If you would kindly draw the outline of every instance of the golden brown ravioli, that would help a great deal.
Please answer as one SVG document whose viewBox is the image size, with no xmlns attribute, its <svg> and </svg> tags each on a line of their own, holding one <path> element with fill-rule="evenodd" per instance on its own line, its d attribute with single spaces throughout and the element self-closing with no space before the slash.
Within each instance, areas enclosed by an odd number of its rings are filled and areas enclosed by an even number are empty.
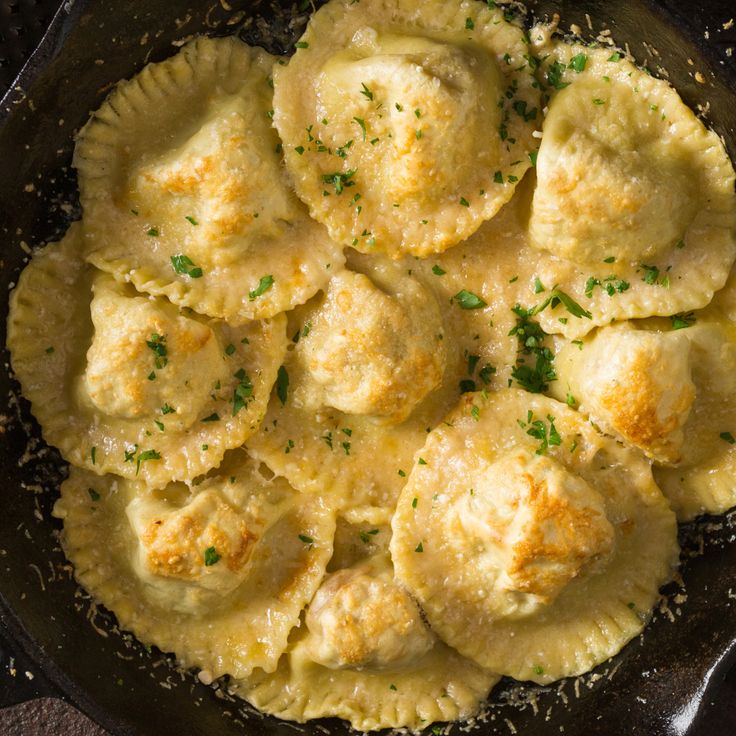
<svg viewBox="0 0 736 736">
<path fill-rule="evenodd" d="M 226 450 L 241 445 L 259 426 L 286 347 L 285 318 L 281 316 L 236 327 L 176 307 L 165 299 L 145 296 L 83 262 L 80 252 L 80 225 L 74 224 L 62 242 L 49 245 L 33 257 L 12 294 L 7 333 L 12 365 L 48 441 L 58 447 L 66 460 L 99 474 L 110 472 L 160 488 L 172 480 L 190 480 L 219 464 Z"/>
<path fill-rule="evenodd" d="M 225 674 L 247 676 L 256 666 L 271 672 L 286 647 L 290 630 L 298 624 L 300 611 L 318 587 L 331 554 L 335 526 L 334 513 L 316 496 L 306 497 L 293 491 L 282 478 L 264 479 L 253 461 L 240 450 L 231 452 L 220 470 L 193 487 L 175 483 L 154 492 L 141 483 L 73 468 L 53 512 L 64 521 L 62 544 L 75 569 L 75 577 L 93 596 L 115 614 L 122 628 L 131 630 L 143 642 L 174 653 L 186 667 L 198 667 L 207 681 Z"/>
<path fill-rule="evenodd" d="M 642 629 L 662 585 L 672 576 L 678 555 L 676 520 L 652 478 L 650 466 L 640 455 L 597 433 L 580 414 L 551 399 L 512 388 L 488 394 L 468 394 L 446 421 L 431 432 L 400 498 L 392 524 L 391 552 L 398 580 L 418 599 L 432 627 L 443 640 L 483 666 L 518 679 L 547 683 L 562 677 L 580 674 L 611 656 Z"/>
<path fill-rule="evenodd" d="M 331 269 L 343 265 L 342 247 L 332 242 L 324 229 L 312 221 L 292 192 L 282 170 L 279 139 L 271 125 L 272 89 L 269 83 L 274 58 L 261 49 L 249 47 L 234 38 L 216 39 L 198 38 L 165 62 L 146 66 L 133 80 L 120 82 L 80 133 L 74 157 L 84 212 L 84 240 L 86 257 L 97 267 L 135 285 L 141 291 L 165 296 L 175 303 L 238 324 L 255 318 L 270 317 L 307 300 L 328 281 Z"/>
<path fill-rule="evenodd" d="M 423 621 L 416 602 L 396 583 L 388 556 L 378 555 L 363 563 L 331 573 L 325 579 L 310 605 L 302 631 L 296 635 L 274 674 L 255 673 L 247 680 L 235 684 L 235 691 L 258 708 L 280 717 L 301 722 L 312 718 L 337 716 L 348 720 L 355 729 L 366 730 L 397 727 L 419 728 L 437 721 L 471 717 L 498 678 L 464 658 L 439 641 Z"/>
<path fill-rule="evenodd" d="M 300 197 L 308 204 L 313 217 L 326 225 L 334 239 L 368 253 L 427 255 L 445 250 L 471 234 L 512 196 L 516 184 L 530 165 L 529 154 L 537 147 L 532 135 L 542 115 L 524 30 L 505 19 L 502 11 L 477 2 L 401 0 L 333 0 L 314 14 L 288 66 L 275 68 L 274 121 L 284 142 L 285 159 Z"/>
<path fill-rule="evenodd" d="M 592 314 L 592 318 L 561 323 L 552 309 L 539 316 L 545 330 L 577 338 L 595 326 L 622 319 L 672 314 L 706 306 L 725 280 L 736 253 L 736 202 L 733 167 L 719 137 L 703 125 L 668 83 L 648 75 L 611 49 L 597 49 L 551 41 L 544 31 L 533 33 L 537 53 L 546 57 L 539 73 L 551 95 L 536 166 L 537 181 L 529 222 L 530 244 L 553 255 L 540 261 L 539 276 L 546 283 L 558 285 Z"/>
</svg>

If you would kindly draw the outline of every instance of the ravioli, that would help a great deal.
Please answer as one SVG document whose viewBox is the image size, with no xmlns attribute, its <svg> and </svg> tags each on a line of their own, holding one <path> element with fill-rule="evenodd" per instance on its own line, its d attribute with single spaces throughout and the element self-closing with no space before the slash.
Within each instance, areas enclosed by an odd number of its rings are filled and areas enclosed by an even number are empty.
<svg viewBox="0 0 736 736">
<path fill-rule="evenodd" d="M 687 421 L 683 426 L 684 442 L 681 457 L 674 467 L 654 467 L 655 479 L 669 500 L 680 521 L 688 521 L 703 513 L 717 514 L 726 511 L 736 503 L 736 440 L 736 326 L 714 306 L 689 318 L 695 323 L 681 331 L 691 344 L 690 359 L 693 380 L 696 390 L 696 397 Z M 670 366 L 663 366 L 662 371 L 670 371 Z"/>
<path fill-rule="evenodd" d="M 706 129 L 668 83 L 650 76 L 611 50 L 549 42 L 544 32 L 535 52 L 547 56 L 539 71 L 552 93 L 536 165 L 537 182 L 529 222 L 530 243 L 555 257 L 541 259 L 538 276 L 546 283 L 557 285 L 591 313 L 591 319 L 561 323 L 553 310 L 539 316 L 546 332 L 559 332 L 572 339 L 613 320 L 671 314 L 704 307 L 724 284 L 736 254 L 736 199 L 733 167 L 717 134 Z"/>
<path fill-rule="evenodd" d="M 671 579 L 678 557 L 676 518 L 652 478 L 650 466 L 639 454 L 597 433 L 581 415 L 555 400 L 511 388 L 488 394 L 468 394 L 445 422 L 432 431 L 402 492 L 392 524 L 393 536 L 390 547 L 397 577 L 419 601 L 433 630 L 446 642 L 482 666 L 517 679 L 548 683 L 562 677 L 580 674 L 612 656 L 642 629 L 662 585 Z"/>
<path fill-rule="evenodd" d="M 555 362 L 559 380 L 552 385 L 553 394 L 561 401 L 569 400 L 605 431 L 620 437 L 626 442 L 641 449 L 647 456 L 660 463 L 676 463 L 682 457 L 684 437 L 683 427 L 693 407 L 696 391 L 691 375 L 690 341 L 683 331 L 667 332 L 634 329 L 629 322 L 621 325 L 601 328 L 590 339 L 578 344 L 568 344 L 557 354 Z"/>
<path fill-rule="evenodd" d="M 477 2 L 401 0 L 375 0 L 359 3 L 333 0 L 314 14 L 288 66 L 275 68 L 274 122 L 284 142 L 285 160 L 301 199 L 308 204 L 312 217 L 326 225 L 334 239 L 366 253 L 426 255 L 445 250 L 470 235 L 512 197 L 515 185 L 530 166 L 529 154 L 537 148 L 532 134 L 540 118 L 539 101 L 524 30 L 505 19 L 502 11 Z"/>
<path fill-rule="evenodd" d="M 148 65 L 131 81 L 121 81 L 80 133 L 74 155 L 84 213 L 85 255 L 94 265 L 123 281 L 131 281 L 140 291 L 168 297 L 174 303 L 235 324 L 275 315 L 307 300 L 328 281 L 331 271 L 343 264 L 342 248 L 331 241 L 325 229 L 313 222 L 291 190 L 281 168 L 278 137 L 271 126 L 272 91 L 269 81 L 275 58 L 260 49 L 248 47 L 236 39 L 198 39 L 186 45 L 177 55 L 161 63 Z"/>
<path fill-rule="evenodd" d="M 318 587 L 331 554 L 335 523 L 334 512 L 317 496 L 306 497 L 293 491 L 282 478 L 264 479 L 254 462 L 239 450 L 229 454 L 220 470 L 193 487 L 178 483 L 154 492 L 141 483 L 106 475 L 101 477 L 73 467 L 53 511 L 64 523 L 62 542 L 66 555 L 74 565 L 76 579 L 101 603 L 114 612 L 122 628 L 130 630 L 143 642 L 174 653 L 185 667 L 199 667 L 205 680 L 225 675 L 246 676 L 256 667 L 272 672 L 286 646 L 290 630 L 298 624 L 300 611 Z"/>
<path fill-rule="evenodd" d="M 66 460 L 99 474 L 110 472 L 160 488 L 172 480 L 190 480 L 219 464 L 226 450 L 241 445 L 260 423 L 286 347 L 285 316 L 237 327 L 178 309 L 164 299 L 144 296 L 83 262 L 80 256 L 80 225 L 74 223 L 63 240 L 41 250 L 22 273 L 11 300 L 7 335 L 12 365 L 48 442 L 56 445 Z"/>
<path fill-rule="evenodd" d="M 452 333 L 446 331 L 435 297 L 417 278 L 386 258 L 368 258 L 352 253 L 348 258 L 352 270 L 336 274 L 326 293 L 293 313 L 288 332 L 298 340 L 283 364 L 289 381 L 288 395 L 271 403 L 259 432 L 248 440 L 248 449 L 274 472 L 287 478 L 294 487 L 305 492 L 321 492 L 326 487 L 343 510 L 370 505 L 392 510 L 412 462 L 413 452 L 423 444 L 428 429 L 440 420 L 459 397 L 459 381 L 466 363 Z"/>
<path fill-rule="evenodd" d="M 249 680 L 235 684 L 235 692 L 263 711 L 299 722 L 316 717 L 337 716 L 348 720 L 355 729 L 364 730 L 393 727 L 419 728 L 440 720 L 453 720 L 473 715 L 499 677 L 483 670 L 438 641 L 422 619 L 417 605 L 394 580 L 389 558 L 379 555 L 363 563 L 331 573 L 321 585 L 307 611 L 304 629 L 296 636 L 274 674 L 255 673 Z"/>
</svg>

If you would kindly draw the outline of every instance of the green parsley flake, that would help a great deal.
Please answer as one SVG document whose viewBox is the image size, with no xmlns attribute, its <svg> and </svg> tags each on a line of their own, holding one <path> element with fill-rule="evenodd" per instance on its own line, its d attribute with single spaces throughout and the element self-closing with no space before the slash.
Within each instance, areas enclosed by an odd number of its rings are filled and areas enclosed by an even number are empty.
<svg viewBox="0 0 736 736">
<path fill-rule="evenodd" d="M 95 502 L 99 501 L 101 497 L 99 493 L 94 489 L 92 488 L 88 488 L 88 493 L 92 501 Z"/>
<path fill-rule="evenodd" d="M 468 310 L 472 310 L 486 307 L 487 303 L 480 297 L 473 293 L 463 289 L 453 297 L 459 304 L 462 309 Z"/>
<path fill-rule="evenodd" d="M 196 226 L 199 224 L 196 218 L 192 216 L 186 216 L 185 218 L 191 225 Z"/>
<path fill-rule="evenodd" d="M 682 313 L 671 315 L 672 329 L 675 330 L 687 328 L 696 322 L 696 319 L 693 312 L 689 312 L 687 313 Z"/>
<path fill-rule="evenodd" d="M 300 41 L 295 43 L 295 48 L 300 49 L 307 49 L 309 46 L 309 42 Z"/>
<path fill-rule="evenodd" d="M 548 85 L 559 90 L 569 86 L 569 83 L 563 81 L 563 76 L 566 68 L 565 65 L 557 61 L 556 61 L 551 64 L 546 73 L 546 78 Z"/>
<path fill-rule="evenodd" d="M 200 278 L 203 276 L 203 272 L 201 268 L 196 266 L 190 258 L 183 254 L 178 254 L 170 257 L 170 259 L 175 272 L 182 275 L 187 275 L 191 278 Z"/>
<path fill-rule="evenodd" d="M 221 555 L 217 552 L 215 546 L 210 546 L 204 550 L 204 564 L 208 567 L 213 565 L 217 563 L 221 559 Z"/>
<path fill-rule="evenodd" d="M 360 94 L 361 94 L 369 100 L 372 101 L 374 100 L 374 95 L 372 91 L 363 83 L 361 83 L 362 88 L 360 92 Z"/>
<path fill-rule="evenodd" d="M 152 227 L 147 231 L 147 235 L 153 237 L 157 237 L 161 234 L 160 233 L 159 229 L 156 227 Z"/>
<path fill-rule="evenodd" d="M 271 289 L 274 283 L 274 279 L 272 275 L 265 275 L 260 278 L 258 286 L 253 290 L 249 292 L 249 300 L 253 301 Z"/>
<path fill-rule="evenodd" d="M 427 462 L 421 457 L 419 457 L 418 460 L 418 465 L 427 465 Z"/>
<path fill-rule="evenodd" d="M 244 369 L 240 368 L 233 376 L 238 379 L 239 383 L 235 387 L 233 395 L 233 405 L 232 416 L 236 416 L 241 409 L 245 408 L 250 400 L 253 396 L 253 385 Z"/>
<path fill-rule="evenodd" d="M 723 432 L 721 433 L 720 433 L 719 437 L 730 444 L 736 444 L 736 439 L 731 432 Z"/>
<path fill-rule="evenodd" d="M 166 342 L 166 335 L 160 335 L 157 333 L 151 333 L 151 339 L 146 341 L 146 345 L 152 350 L 155 356 L 154 366 L 158 369 L 162 369 L 167 365 L 168 361 Z"/>
<path fill-rule="evenodd" d="M 585 69 L 587 62 L 587 57 L 584 53 L 580 53 L 573 56 L 568 66 L 568 68 L 574 69 L 577 73 L 581 73 Z"/>
<path fill-rule="evenodd" d="M 314 540 L 312 537 L 305 534 L 299 534 L 298 536 L 299 540 L 303 542 L 305 544 L 312 545 L 314 544 Z"/>
<path fill-rule="evenodd" d="M 287 400 L 289 381 L 289 377 L 286 369 L 282 364 L 278 370 L 276 386 L 277 388 L 277 395 L 283 406 Z"/>
<path fill-rule="evenodd" d="M 618 52 L 614 52 L 607 60 L 607 61 L 612 62 L 618 62 L 622 59 L 622 55 Z"/>
<path fill-rule="evenodd" d="M 432 268 L 432 273 L 438 276 L 442 276 L 446 274 L 446 271 L 439 266 L 440 265 L 435 264 Z"/>
<path fill-rule="evenodd" d="M 332 184 L 335 189 L 335 194 L 340 195 L 346 187 L 354 186 L 356 182 L 351 179 L 355 175 L 356 170 L 352 169 L 345 172 L 336 172 L 322 175 L 322 181 L 327 184 Z"/>
<path fill-rule="evenodd" d="M 367 130 L 365 122 L 362 118 L 357 117 L 353 117 L 353 121 L 357 123 L 361 129 L 363 141 L 365 141 L 367 134 Z"/>
<path fill-rule="evenodd" d="M 141 452 L 138 456 L 136 464 L 136 475 L 138 475 L 142 464 L 145 462 L 153 460 L 160 460 L 161 456 L 159 452 L 153 449 L 149 449 Z"/>
<path fill-rule="evenodd" d="M 92 464 L 95 465 L 96 463 L 96 454 L 97 448 L 93 446 L 90 451 L 91 459 Z"/>
<path fill-rule="evenodd" d="M 220 421 L 220 416 L 215 412 L 206 417 L 201 420 L 203 422 L 213 422 Z"/>
<path fill-rule="evenodd" d="M 467 17 L 465 21 L 465 29 L 468 30 L 474 30 L 475 27 L 473 19 L 469 17 Z"/>
<path fill-rule="evenodd" d="M 424 551 L 423 544 L 424 543 L 420 542 L 415 549 L 415 552 L 420 553 L 421 553 Z"/>
<path fill-rule="evenodd" d="M 534 293 L 537 294 L 545 291 L 546 290 L 538 276 L 535 276 L 534 281 Z"/>
</svg>

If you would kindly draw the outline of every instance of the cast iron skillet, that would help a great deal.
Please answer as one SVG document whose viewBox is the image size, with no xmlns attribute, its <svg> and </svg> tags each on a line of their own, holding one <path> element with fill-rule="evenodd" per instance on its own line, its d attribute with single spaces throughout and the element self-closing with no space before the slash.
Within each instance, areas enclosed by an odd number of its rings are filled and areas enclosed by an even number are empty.
<svg viewBox="0 0 736 736">
<path fill-rule="evenodd" d="M 16 640 L 37 663 L 54 688 L 116 735 L 177 733 L 250 736 L 327 733 L 348 734 L 346 726 L 333 720 L 296 727 L 265 717 L 175 671 L 159 652 L 149 653 L 129 636 L 116 631 L 112 615 L 96 609 L 76 587 L 58 544 L 58 524 L 49 514 L 64 470 L 56 452 L 44 446 L 24 400 L 16 401 L 17 384 L 2 370 L 0 388 L 6 422 L 0 432 L 0 481 L 2 485 L 0 532 L 0 614 Z M 0 105 L 0 294 L 12 286 L 26 257 L 22 244 L 38 245 L 56 236 L 77 214 L 73 173 L 69 170 L 73 134 L 99 104 L 112 83 L 139 70 L 146 61 L 163 59 L 176 50 L 171 42 L 199 32 L 223 34 L 239 31 L 242 38 L 277 53 L 287 53 L 307 18 L 288 2 L 230 1 L 191 7 L 192 0 L 80 0 L 64 3 L 42 43 L 14 88 Z M 683 587 L 671 586 L 664 611 L 658 612 L 644 634 L 590 676 L 552 688 L 501 685 L 492 696 L 487 716 L 474 732 L 480 735 L 518 733 L 545 736 L 553 734 L 694 734 L 708 688 L 736 658 L 736 621 L 731 610 L 731 590 L 736 591 L 735 511 L 732 518 L 710 519 L 683 529 Z M 736 92 L 736 62 L 724 53 L 727 46 L 736 44 L 736 34 L 720 28 L 734 13 L 733 0 L 711 0 L 682 4 L 674 0 L 594 0 L 575 2 L 541 0 L 529 5 L 540 18 L 555 11 L 587 32 L 586 12 L 597 29 L 610 26 L 619 44 L 629 43 L 638 60 L 658 74 L 660 62 L 690 106 L 710 103 L 708 117 L 736 160 Z M 3 298 L 0 330 L 4 343 L 7 303 Z M 646 50 L 644 40 L 655 47 L 661 58 Z M 704 84 L 694 80 L 696 70 L 703 74 Z"/>
</svg>

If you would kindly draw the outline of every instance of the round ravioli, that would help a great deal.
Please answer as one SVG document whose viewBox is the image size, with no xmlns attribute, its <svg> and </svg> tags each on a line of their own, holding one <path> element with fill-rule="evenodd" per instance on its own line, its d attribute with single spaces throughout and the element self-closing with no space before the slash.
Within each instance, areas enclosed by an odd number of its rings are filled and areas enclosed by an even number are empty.
<svg viewBox="0 0 736 736">
<path fill-rule="evenodd" d="M 683 427 L 689 416 L 697 392 L 691 375 L 690 340 L 683 330 L 663 332 L 658 330 L 635 329 L 629 322 L 619 325 L 599 328 L 590 339 L 566 344 L 554 358 L 559 380 L 552 384 L 552 391 L 556 398 L 577 406 L 603 430 L 622 438 L 625 442 L 641 449 L 647 456 L 660 463 L 676 463 L 682 457 L 684 436 Z"/>
<path fill-rule="evenodd" d="M 597 433 L 581 414 L 554 400 L 513 388 L 486 395 L 468 393 L 457 410 L 431 433 L 401 495 L 392 524 L 391 550 L 397 577 L 418 600 L 435 632 L 446 642 L 485 667 L 516 678 L 544 683 L 584 672 L 617 653 L 623 645 L 642 630 L 662 584 L 671 579 L 678 556 L 676 520 L 652 478 L 650 465 L 641 455 Z"/>
<path fill-rule="evenodd" d="M 249 47 L 234 38 L 220 39 L 199 38 L 162 63 L 148 65 L 130 81 L 121 81 L 80 133 L 74 156 L 84 214 L 86 257 L 97 267 L 135 285 L 140 291 L 166 296 L 174 303 L 235 323 L 274 315 L 306 301 L 327 282 L 332 269 L 343 264 L 342 248 L 331 241 L 325 229 L 312 221 L 289 187 L 282 169 L 279 140 L 271 124 L 272 93 L 270 75 L 275 59 L 261 49 Z"/>
<path fill-rule="evenodd" d="M 435 296 L 400 264 L 383 257 L 349 255 L 350 269 L 335 275 L 324 294 L 293 313 L 288 332 L 298 341 L 287 355 L 282 375 L 288 378 L 288 390 L 272 401 L 259 432 L 248 440 L 249 450 L 276 473 L 285 476 L 294 487 L 305 492 L 327 492 L 346 509 L 368 505 L 392 509 L 412 464 L 414 452 L 425 442 L 426 434 L 458 400 L 460 379 L 466 363 L 452 333 L 446 332 Z"/>
<path fill-rule="evenodd" d="M 256 667 L 273 672 L 303 608 L 318 587 L 331 554 L 335 524 L 334 513 L 317 497 L 298 494 L 282 479 L 265 480 L 251 460 L 239 449 L 228 456 L 219 471 L 192 487 L 178 483 L 153 492 L 140 483 L 72 468 L 53 513 L 64 521 L 63 546 L 80 584 L 116 615 L 122 628 L 129 629 L 143 642 L 175 654 L 186 667 L 199 667 L 205 680 L 228 674 L 244 678 Z"/>
<path fill-rule="evenodd" d="M 680 332 L 691 342 L 690 361 L 696 395 L 688 419 L 683 428 L 684 442 L 679 462 L 673 467 L 654 467 L 654 476 L 681 521 L 688 521 L 703 513 L 721 513 L 736 505 L 736 412 L 736 326 L 717 309 L 710 308 L 689 317 L 692 324 Z M 670 372 L 670 365 L 663 365 L 660 370 Z"/>
<path fill-rule="evenodd" d="M 288 66 L 275 68 L 274 122 L 284 142 L 285 159 L 300 197 L 308 204 L 313 217 L 326 225 L 334 239 L 368 253 L 427 255 L 445 250 L 470 235 L 512 197 L 515 185 L 530 165 L 529 155 L 537 146 L 532 134 L 539 121 L 539 95 L 529 60 L 529 49 L 523 29 L 505 20 L 502 11 L 471 0 L 366 0 L 356 3 L 345 0 L 333 0 L 314 14 Z"/>
<path fill-rule="evenodd" d="M 14 370 L 49 443 L 55 445 L 69 462 L 100 474 L 111 472 L 159 488 L 174 480 L 190 480 L 219 464 L 226 450 L 240 445 L 256 430 L 265 413 L 270 392 L 286 349 L 285 317 L 256 321 L 237 327 L 178 308 L 162 298 L 149 297 L 84 263 L 79 252 L 80 225 L 74 224 L 64 240 L 41 250 L 24 270 L 12 295 L 8 323 L 8 344 Z"/>
<path fill-rule="evenodd" d="M 395 580 L 388 556 L 378 555 L 363 563 L 331 573 L 324 580 L 308 609 L 303 630 L 296 636 L 273 674 L 255 673 L 246 681 L 235 684 L 237 693 L 265 712 L 300 722 L 313 718 L 336 716 L 348 720 L 353 727 L 362 731 L 386 728 L 419 728 L 440 720 L 465 719 L 473 715 L 499 677 L 464 658 L 439 641 L 423 620 L 417 605 Z"/>
<path fill-rule="evenodd" d="M 536 165 L 537 182 L 529 222 L 530 243 L 555 257 L 541 259 L 539 276 L 547 283 L 555 284 L 584 306 L 593 318 L 560 324 L 553 310 L 539 316 L 545 330 L 576 338 L 596 326 L 627 318 L 669 315 L 706 306 L 725 281 L 736 254 L 736 202 L 733 167 L 719 137 L 703 125 L 668 83 L 650 76 L 610 49 L 593 49 L 559 43 L 542 45 L 536 51 L 547 56 L 539 71 L 552 94 Z"/>
</svg>

